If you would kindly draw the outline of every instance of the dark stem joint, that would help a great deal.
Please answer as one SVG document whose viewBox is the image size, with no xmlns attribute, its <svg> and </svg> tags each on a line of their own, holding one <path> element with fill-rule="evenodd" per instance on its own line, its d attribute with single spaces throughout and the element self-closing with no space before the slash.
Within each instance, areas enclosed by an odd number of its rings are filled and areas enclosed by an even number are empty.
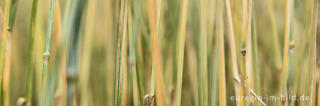
<svg viewBox="0 0 320 106">
<path fill-rule="evenodd" d="M 247 52 L 248 51 L 244 48 L 240 50 L 242 51 L 241 52 L 242 56 L 245 56 Z"/>
<path fill-rule="evenodd" d="M 45 52 L 43 55 L 44 62 L 48 62 L 50 58 L 50 53 L 49 52 Z"/>
<path fill-rule="evenodd" d="M 289 46 L 289 50 L 292 50 L 295 46 L 295 42 L 294 41 L 290 41 Z"/>
<path fill-rule="evenodd" d="M 7 30 L 8 32 L 12 32 L 12 28 L 8 28 Z"/>
<path fill-rule="evenodd" d="M 17 102 L 16 105 L 19 106 L 31 106 L 30 102 L 25 98 L 24 97 L 20 97 Z"/>
<path fill-rule="evenodd" d="M 154 95 L 152 94 L 148 94 L 144 97 L 145 101 L 145 106 L 151 106 L 153 103 Z"/>
</svg>

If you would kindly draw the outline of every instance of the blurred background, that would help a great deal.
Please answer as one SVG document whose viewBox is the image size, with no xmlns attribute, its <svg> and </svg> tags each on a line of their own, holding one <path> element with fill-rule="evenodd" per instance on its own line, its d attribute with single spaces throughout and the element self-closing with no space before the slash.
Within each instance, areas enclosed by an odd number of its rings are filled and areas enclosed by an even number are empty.
<svg viewBox="0 0 320 106">
<path fill-rule="evenodd" d="M 49 106 L 108 106 L 117 105 L 131 106 L 135 105 L 142 106 L 161 105 L 177 105 L 177 98 L 181 98 L 181 106 L 207 106 L 226 105 L 231 106 L 236 105 L 237 101 L 231 99 L 235 95 L 235 79 L 232 52 L 236 53 L 236 61 L 241 82 L 246 82 L 246 56 L 250 56 L 254 86 L 251 89 L 259 96 L 265 97 L 272 96 L 279 96 L 280 88 L 283 84 L 287 95 L 306 96 L 311 100 L 286 101 L 291 105 L 298 105 L 302 106 L 320 104 L 319 66 L 319 61 L 320 38 L 318 33 L 317 0 L 200 0 L 55 0 L 54 13 L 48 70 L 47 77 L 45 102 Z M 43 70 L 45 44 L 48 32 L 49 0 L 0 0 L 0 29 L 1 34 L 0 43 L 6 45 L 4 56 L 0 62 L 4 71 L 0 74 L 2 84 L 0 105 L 7 106 L 38 106 L 41 99 L 40 95 Z M 9 21 L 12 25 L 7 24 L 11 29 L 4 43 L 3 27 L 5 23 L 6 2 L 10 1 L 10 14 Z M 289 44 L 290 48 L 288 60 L 283 59 L 285 48 L 286 23 L 289 26 Z M 229 16 L 232 20 L 234 36 L 234 41 L 230 40 L 230 25 Z M 262 100 L 267 105 L 278 105 L 279 100 Z M 248 51 L 247 35 L 250 31 L 252 50 Z M 287 67 L 288 77 L 283 79 L 283 70 Z M 263 104 L 257 100 L 249 103 L 254 106 Z M 290 14 L 291 18 L 288 23 L 287 8 L 291 9 Z M 230 1 L 230 8 L 226 7 L 226 2 Z M 235 43 L 235 48 L 231 48 L 231 41 Z M 242 88 L 247 89 L 248 85 L 241 84 Z M 220 96 L 221 92 L 225 92 L 226 97 Z M 231 17 L 226 12 L 231 9 Z M 243 56 L 242 52 L 246 52 L 250 54 Z M 284 61 L 288 61 L 288 65 L 283 65 Z M 179 74 L 183 69 L 183 77 Z M 251 94 L 243 94 L 247 96 L 254 96 Z M 287 84 L 280 83 L 285 80 Z M 291 1 L 290 7 L 287 2 Z M 183 85 L 179 89 L 179 84 Z"/>
</svg>

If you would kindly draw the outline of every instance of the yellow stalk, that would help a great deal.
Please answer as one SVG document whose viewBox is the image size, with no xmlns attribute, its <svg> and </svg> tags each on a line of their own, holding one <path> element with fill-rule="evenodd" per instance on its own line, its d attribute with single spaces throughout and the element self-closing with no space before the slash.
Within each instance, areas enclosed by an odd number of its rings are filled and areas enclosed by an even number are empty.
<svg viewBox="0 0 320 106">
<path fill-rule="evenodd" d="M 123 24 L 122 39 L 121 55 L 120 72 L 120 81 L 123 81 L 119 83 L 122 85 L 120 85 L 122 90 L 121 93 L 121 105 L 126 106 L 127 106 L 127 100 L 128 96 L 127 91 L 128 91 L 127 86 L 127 81 L 128 83 L 127 78 L 128 78 L 127 75 L 127 49 L 128 44 L 127 29 L 128 13 L 127 9 L 128 5 L 127 0 L 126 0 L 124 10 Z"/>
<path fill-rule="evenodd" d="M 226 87 L 226 81 L 225 64 L 225 53 L 224 48 L 225 50 L 224 41 L 224 34 L 223 11 L 224 11 L 223 6 L 223 0 L 218 0 L 218 2 L 217 4 L 219 8 L 217 10 L 220 12 L 217 12 L 218 17 L 217 24 L 217 36 L 218 36 L 217 40 L 219 47 L 218 46 L 219 50 L 219 69 L 219 105 L 222 106 L 227 106 L 227 102 Z"/>
<path fill-rule="evenodd" d="M 89 106 L 90 101 L 91 97 L 91 94 L 88 87 L 89 87 L 89 83 L 90 67 L 91 55 L 92 41 L 94 37 L 94 24 L 96 5 L 96 0 L 90 0 L 89 2 L 88 0 L 88 5 L 86 15 L 85 27 L 86 31 L 84 33 L 82 56 L 80 58 L 80 71 L 79 76 L 80 74 L 79 82 L 80 87 L 81 85 L 80 93 L 81 91 L 81 96 L 80 105 L 83 106 Z"/>
<path fill-rule="evenodd" d="M 186 47 L 187 55 L 186 53 L 187 61 L 187 66 L 189 71 L 189 75 L 191 83 L 192 90 L 193 94 L 193 98 L 195 106 L 198 106 L 199 104 L 199 95 L 198 88 L 199 90 L 198 83 L 198 75 L 197 68 L 198 70 L 198 65 L 196 59 L 197 61 L 197 55 L 196 50 L 194 44 L 191 39 L 193 39 L 193 37 L 187 36 L 186 41 Z"/>
<path fill-rule="evenodd" d="M 309 57 L 311 57 L 310 61 L 311 59 L 313 73 L 311 74 L 313 74 L 312 85 L 311 98 L 312 96 L 312 106 L 315 106 L 316 104 L 316 80 L 317 64 L 317 51 L 316 53 L 317 45 L 317 26 L 318 20 L 317 22 L 318 16 L 318 0 L 313 0 L 313 15 L 314 15 L 312 19 L 312 38 L 313 38 L 311 42 L 311 56 Z M 318 102 L 320 102 L 319 100 Z"/>
<path fill-rule="evenodd" d="M 154 0 L 148 0 L 148 14 L 150 27 L 150 31 L 152 50 L 152 62 L 154 67 L 155 77 L 155 82 L 156 100 L 157 105 L 162 106 L 166 106 L 167 104 L 166 99 L 164 98 L 168 97 L 166 95 L 166 90 L 164 86 L 163 79 L 163 75 L 162 60 L 161 53 L 160 49 L 161 49 L 160 45 L 159 36 L 159 23 L 161 12 L 161 0 L 157 0 L 157 2 Z"/>
<path fill-rule="evenodd" d="M 3 76 L 3 86 L 4 96 L 4 100 L 5 106 L 9 106 L 10 104 L 10 78 L 11 62 L 11 55 L 12 39 L 12 34 L 11 36 L 12 32 L 10 30 L 8 33 L 8 36 L 6 44 L 5 59 L 4 71 Z"/>
<path fill-rule="evenodd" d="M 268 11 L 270 18 L 272 30 L 272 39 L 274 47 L 275 53 L 275 61 L 276 69 L 279 70 L 280 70 L 282 65 L 281 58 L 281 52 L 279 46 L 280 48 L 279 39 L 277 27 L 275 14 L 274 9 L 272 6 L 274 5 L 273 2 L 273 0 L 267 0 L 268 4 L 267 3 L 268 7 Z"/>
<path fill-rule="evenodd" d="M 113 11 L 117 10 L 113 8 L 112 7 L 112 2 L 114 1 L 109 0 L 105 0 L 105 5 L 106 3 L 105 9 L 106 13 L 104 17 L 108 17 L 106 20 L 106 25 L 105 32 L 106 34 L 105 38 L 106 40 L 105 45 L 107 45 L 106 48 L 106 67 L 107 71 L 106 72 L 106 76 L 108 75 L 107 79 L 106 77 L 107 86 L 114 86 L 115 77 L 112 75 L 115 75 L 115 66 L 110 64 L 114 64 L 115 55 L 114 50 L 115 52 L 115 47 L 114 34 L 113 30 L 117 28 L 113 28 Z M 113 98 L 114 98 L 112 94 L 113 94 L 115 87 L 111 87 L 107 90 L 106 94 L 108 98 L 106 99 L 107 103 L 106 105 L 111 106 L 113 106 Z"/>
<path fill-rule="evenodd" d="M 236 96 L 240 97 L 243 96 L 243 88 L 241 86 L 242 81 L 239 75 L 239 71 L 237 61 L 236 49 L 235 44 L 234 32 L 233 28 L 232 17 L 230 4 L 230 0 L 225 0 L 226 10 L 227 14 L 228 30 L 228 37 L 231 53 L 232 62 L 233 70 L 233 78 L 235 79 L 234 84 Z M 242 99 L 235 101 L 237 102 L 237 106 L 243 106 L 244 104 L 244 103 L 243 99 Z"/>
<path fill-rule="evenodd" d="M 287 88 L 286 90 L 287 84 L 288 75 L 289 65 L 289 40 L 290 33 L 291 21 L 293 17 L 291 17 L 291 6 L 292 0 L 286 0 L 286 6 L 285 21 L 285 25 L 284 40 L 284 44 L 283 61 L 283 69 L 281 74 L 280 87 L 280 94 L 277 96 L 285 96 L 286 100 L 287 98 Z M 288 103 L 287 99 L 284 104 L 287 105 Z M 278 102 L 279 106 L 281 103 L 281 102 L 279 99 Z"/>
<path fill-rule="evenodd" d="M 199 61 L 200 67 L 199 65 L 200 77 L 201 75 L 199 82 L 200 80 L 200 89 L 201 87 L 200 96 L 200 105 L 207 106 L 208 106 L 208 82 L 207 65 L 207 44 L 208 40 L 207 29 L 207 21 L 206 0 L 200 0 L 199 7 L 200 27 L 200 38 L 199 57 Z"/>
<path fill-rule="evenodd" d="M 243 36 L 246 36 L 246 52 L 245 56 L 246 66 L 246 95 L 249 96 L 250 94 L 250 90 L 252 90 L 254 86 L 253 83 L 253 79 L 252 64 L 252 42 L 251 27 L 252 5 L 252 1 L 250 0 L 248 0 L 247 5 L 248 6 L 246 12 L 246 20 L 244 24 L 246 24 L 246 28 L 247 27 L 244 34 L 246 34 Z M 246 101 L 247 104 L 245 105 L 249 106 L 251 104 L 250 101 Z"/>
<path fill-rule="evenodd" d="M 3 90 L 5 94 L 4 95 L 5 98 L 3 102 L 0 100 L 0 105 L 4 105 L 8 106 L 9 104 L 9 98 L 7 97 L 11 96 L 9 94 L 9 82 L 10 60 L 10 51 L 11 45 L 10 36 L 11 32 L 9 32 L 9 26 L 8 28 L 9 23 L 10 5 L 10 0 L 6 0 L 5 3 L 5 10 L 4 15 L 3 26 L 1 30 L 2 30 L 2 37 L 0 55 L 0 98 L 2 97 L 2 91 L 1 89 L 3 86 L 4 90 Z M 3 103 L 5 104 L 2 104 Z"/>
<path fill-rule="evenodd" d="M 180 11 L 180 17 L 178 37 L 177 52 L 178 56 L 177 73 L 178 71 L 177 79 L 178 83 L 177 81 L 176 96 L 176 106 L 180 106 L 181 104 L 182 85 L 183 77 L 183 67 L 184 57 L 185 39 L 186 31 L 187 19 L 188 1 L 189 0 L 184 0 L 180 2 L 182 2 L 182 6 Z"/>
</svg>

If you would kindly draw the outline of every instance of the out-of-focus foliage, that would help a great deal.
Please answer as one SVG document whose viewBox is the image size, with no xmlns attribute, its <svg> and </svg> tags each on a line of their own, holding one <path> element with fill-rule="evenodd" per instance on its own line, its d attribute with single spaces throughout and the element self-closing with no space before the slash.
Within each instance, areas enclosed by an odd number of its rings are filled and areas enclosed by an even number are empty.
<svg viewBox="0 0 320 106">
<path fill-rule="evenodd" d="M 40 100 L 49 106 L 106 106 L 133 106 L 150 106 L 154 105 L 163 106 L 169 105 L 196 106 L 239 105 L 237 106 L 250 105 L 254 106 L 263 105 L 298 105 L 302 106 L 320 104 L 319 60 L 320 38 L 318 32 L 318 0 L 54 0 L 54 12 L 49 20 L 50 0 L 0 0 L 0 89 L 0 106 L 22 106 L 26 105 L 36 106 L 40 105 Z M 50 27 L 50 19 L 53 23 L 52 32 Z M 45 52 L 45 45 L 50 45 L 46 48 L 51 52 Z M 45 35 L 52 33 L 51 39 Z M 245 99 L 254 98 L 253 102 Z M 47 89 L 41 93 L 42 87 Z M 50 40 L 51 44 L 45 44 Z M 48 61 L 48 67 L 44 65 Z"/>
</svg>

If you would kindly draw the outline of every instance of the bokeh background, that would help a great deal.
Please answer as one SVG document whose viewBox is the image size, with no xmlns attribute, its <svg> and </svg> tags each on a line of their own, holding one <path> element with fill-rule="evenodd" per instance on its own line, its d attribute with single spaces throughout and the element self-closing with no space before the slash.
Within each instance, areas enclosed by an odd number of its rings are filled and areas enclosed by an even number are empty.
<svg viewBox="0 0 320 106">
<path fill-rule="evenodd" d="M 176 97 L 181 96 L 181 106 L 190 106 L 205 105 L 216 106 L 224 102 L 219 95 L 222 91 L 226 93 L 225 102 L 227 106 L 236 105 L 237 101 L 229 99 L 235 96 L 235 89 L 231 49 L 235 49 L 241 82 L 246 82 L 246 57 L 241 54 L 242 50 L 247 50 L 252 57 L 251 63 L 254 80 L 254 86 L 252 90 L 258 95 L 263 97 L 279 95 L 284 67 L 284 54 L 286 23 L 288 19 L 286 10 L 288 1 L 292 2 L 291 8 L 290 35 L 290 46 L 293 46 L 288 61 L 288 78 L 285 87 L 287 94 L 299 96 L 308 96 L 311 100 L 297 101 L 286 101 L 293 105 L 305 106 L 312 104 L 311 98 L 315 97 L 315 103 L 320 104 L 319 81 L 319 59 L 320 39 L 318 31 L 319 27 L 317 13 L 317 0 L 230 0 L 231 11 L 235 42 L 235 48 L 230 48 L 230 29 L 227 12 L 226 0 L 160 0 L 110 0 L 55 0 L 55 12 L 51 43 L 51 50 L 48 73 L 47 93 L 46 100 L 50 106 L 80 105 L 87 106 L 103 106 L 122 105 L 126 106 L 139 105 L 143 106 L 147 102 L 146 98 L 152 95 L 153 104 L 159 104 L 161 99 L 157 96 L 159 85 L 155 84 L 161 82 L 162 92 L 164 96 L 165 105 L 177 105 Z M 3 23 L 6 1 L 10 1 L 17 5 L 12 32 L 7 38 L 10 54 L 3 63 L 8 61 L 9 67 L 2 75 L 1 105 L 15 106 L 24 103 L 34 106 L 39 105 L 43 66 L 43 59 L 49 12 L 49 0 L 39 0 L 36 8 L 34 38 L 31 37 L 32 8 L 34 0 L 0 0 L 0 32 L 3 31 Z M 251 25 L 252 53 L 246 49 L 248 30 L 246 25 Z M 268 105 L 276 105 L 280 101 L 262 100 Z M 259 101 L 254 101 L 251 105 L 261 105 Z M 250 5 L 246 4 L 251 2 L 251 12 L 246 11 Z M 183 70 L 183 77 L 178 77 L 180 70 Z M 182 80 L 182 89 L 176 88 Z M 32 95 L 30 99 L 26 97 L 28 92 Z M 246 17 L 246 13 L 251 14 L 251 18 Z M 220 86 L 223 78 L 225 86 Z M 31 85 L 32 89 L 28 91 L 27 87 Z M 179 42 L 184 41 L 183 47 Z M 180 54 L 184 55 L 181 61 Z M 2 36 L 0 42 L 4 42 Z M 222 69 L 225 73 L 220 73 Z M 181 91 L 181 95 L 176 94 Z"/>
</svg>

